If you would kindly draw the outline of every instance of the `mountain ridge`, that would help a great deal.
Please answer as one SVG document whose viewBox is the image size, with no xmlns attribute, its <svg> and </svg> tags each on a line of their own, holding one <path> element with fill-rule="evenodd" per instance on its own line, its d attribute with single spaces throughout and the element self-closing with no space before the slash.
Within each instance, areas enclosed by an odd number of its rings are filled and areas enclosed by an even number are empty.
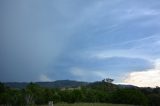
<svg viewBox="0 0 160 106">
<path fill-rule="evenodd" d="M 95 84 L 98 82 L 87 82 L 83 81 L 69 80 L 55 80 L 57 81 L 53 81 L 39 82 L 4 82 L 5 85 L 12 88 L 22 89 L 24 88 L 30 83 L 38 84 L 39 86 L 47 88 L 72 88 L 82 86 L 91 85 L 95 83 Z M 137 88 L 137 86 L 131 85 L 115 84 L 113 85 L 115 85 L 119 88 Z"/>
<path fill-rule="evenodd" d="M 29 83 L 33 83 L 37 84 L 42 87 L 51 88 L 64 88 L 65 86 L 65 88 L 69 87 L 73 87 L 84 86 L 88 84 L 89 82 L 78 81 L 72 80 L 57 80 L 55 81 L 38 82 L 4 82 L 5 85 L 12 88 L 17 88 L 22 89 L 26 87 Z"/>
</svg>

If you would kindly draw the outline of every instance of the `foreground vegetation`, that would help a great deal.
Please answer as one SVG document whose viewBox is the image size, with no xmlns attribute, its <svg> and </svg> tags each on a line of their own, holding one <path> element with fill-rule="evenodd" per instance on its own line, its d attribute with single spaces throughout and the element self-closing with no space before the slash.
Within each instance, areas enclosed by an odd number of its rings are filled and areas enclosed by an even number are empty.
<svg viewBox="0 0 160 106">
<path fill-rule="evenodd" d="M 146 106 L 160 106 L 160 88 L 158 87 L 154 88 L 140 88 L 136 87 L 126 88 L 120 88 L 116 85 L 112 84 L 112 80 L 111 79 L 107 79 L 102 81 L 92 83 L 86 86 L 82 86 L 77 88 L 69 88 L 65 89 L 53 88 L 44 88 L 39 86 L 39 85 L 32 83 L 28 84 L 27 88 L 21 89 L 16 89 L 10 88 L 6 86 L 2 83 L 0 83 L 0 104 L 6 105 L 19 106 L 32 106 L 37 105 L 48 104 L 48 101 L 52 101 L 58 105 L 55 106 L 67 106 L 67 104 L 57 104 L 60 103 L 68 103 L 68 106 L 96 106 L 105 106 L 106 104 L 104 103 L 120 104 L 128 104 Z M 91 103 L 89 104 L 81 104 L 83 103 Z M 80 104 L 73 104 L 75 103 L 82 103 Z M 101 104 L 95 104 L 97 103 L 103 103 Z M 126 105 L 120 105 L 119 106 L 124 106 Z M 111 106 L 115 105 L 110 104 Z M 108 106 L 110 105 L 108 104 L 106 105 Z M 118 106 L 118 105 L 117 105 L 114 106 Z"/>
<path fill-rule="evenodd" d="M 65 104 L 57 104 L 54 106 L 134 106 L 132 105 L 118 104 L 113 104 L 99 103 L 79 103 L 69 104 L 63 103 Z M 47 106 L 49 105 L 45 105 L 43 106 Z"/>
</svg>

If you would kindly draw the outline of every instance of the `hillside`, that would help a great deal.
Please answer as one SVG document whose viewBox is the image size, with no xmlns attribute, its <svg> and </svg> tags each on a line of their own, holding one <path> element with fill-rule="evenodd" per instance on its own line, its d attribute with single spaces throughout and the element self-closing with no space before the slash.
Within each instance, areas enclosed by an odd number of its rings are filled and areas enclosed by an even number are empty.
<svg viewBox="0 0 160 106">
<path fill-rule="evenodd" d="M 96 82 L 91 83 L 87 82 L 80 81 L 70 80 L 56 80 L 58 81 L 48 82 L 32 82 L 39 85 L 42 87 L 49 88 L 66 88 L 73 87 L 84 86 L 88 85 L 89 86 L 96 86 L 102 83 Z M 5 85 L 10 87 L 12 88 L 16 88 L 21 89 L 26 87 L 30 82 L 7 82 L 3 84 L 5 84 Z M 120 88 L 136 88 L 136 86 L 130 85 L 117 84 L 117 87 Z"/>
<path fill-rule="evenodd" d="M 144 106 L 154 104 L 153 106 L 160 106 L 160 101 L 159 103 L 160 97 L 160 89 L 159 87 L 153 88 L 140 88 L 130 85 L 116 85 L 107 81 L 107 80 L 98 81 L 90 83 L 76 81 L 64 80 L 59 80 L 61 81 L 47 82 L 26 83 L 6 83 L 0 83 L 0 105 L 3 104 L 11 103 L 12 104 L 17 104 L 13 106 L 17 106 L 20 104 L 38 104 L 36 105 L 46 104 L 51 100 L 55 103 L 97 103 L 95 102 L 100 103 L 125 104 L 142 105 Z M 61 87 L 72 87 L 82 86 L 80 85 L 84 85 L 86 86 L 75 88 L 77 89 L 61 89 Z M 14 88 L 22 87 L 26 86 L 25 89 L 11 89 L 13 88 L 14 85 Z M 12 85 L 12 88 L 10 88 L 6 86 L 7 84 L 10 86 L 9 84 L 13 84 Z M 33 98 L 28 102 L 31 96 Z M 55 87 L 59 89 L 51 89 L 54 88 L 55 88 Z M 43 88 L 43 87 L 47 87 L 47 89 Z M 37 86 L 37 84 L 40 85 L 40 86 Z M 48 89 L 48 87 L 52 88 Z M 34 103 L 32 102 L 35 101 Z"/>
<path fill-rule="evenodd" d="M 71 87 L 76 87 L 84 85 L 87 85 L 89 83 L 87 82 L 78 81 L 68 80 L 56 80 L 58 81 L 48 82 L 33 82 L 36 84 L 40 85 L 41 87 L 52 88 L 63 88 L 66 87 L 64 88 Z M 5 85 L 10 87 L 13 88 L 17 88 L 21 89 L 26 87 L 29 83 L 30 82 L 8 82 L 4 83 Z"/>
</svg>

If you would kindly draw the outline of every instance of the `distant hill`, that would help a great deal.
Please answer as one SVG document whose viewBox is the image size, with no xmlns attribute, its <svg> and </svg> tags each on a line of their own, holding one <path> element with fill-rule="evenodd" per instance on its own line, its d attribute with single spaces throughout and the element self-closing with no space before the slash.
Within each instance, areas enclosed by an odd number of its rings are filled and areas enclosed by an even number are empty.
<svg viewBox="0 0 160 106">
<path fill-rule="evenodd" d="M 101 84 L 104 85 L 98 81 L 99 82 L 91 82 L 93 83 L 79 81 L 71 80 L 56 80 L 58 81 L 48 82 L 32 82 L 36 84 L 37 84 L 42 87 L 49 88 L 69 88 L 73 87 L 71 88 L 82 86 L 86 86 L 87 84 L 89 88 L 89 86 L 92 87 L 99 87 Z M 3 84 L 6 84 L 4 85 L 11 87 L 11 88 L 15 88 L 22 89 L 26 87 L 30 82 L 7 82 Z M 130 85 L 117 84 L 115 85 L 114 83 L 113 85 L 118 87 L 119 88 L 136 88 L 136 86 Z"/>
<path fill-rule="evenodd" d="M 88 84 L 88 82 L 77 81 L 69 80 L 56 80 L 58 81 L 48 82 L 33 82 L 36 84 L 40 85 L 41 87 L 52 88 L 65 88 L 74 87 L 83 86 Z M 29 83 L 30 82 L 8 82 L 4 83 L 5 85 L 10 87 L 13 88 L 17 88 L 21 89 L 26 87 Z"/>
</svg>

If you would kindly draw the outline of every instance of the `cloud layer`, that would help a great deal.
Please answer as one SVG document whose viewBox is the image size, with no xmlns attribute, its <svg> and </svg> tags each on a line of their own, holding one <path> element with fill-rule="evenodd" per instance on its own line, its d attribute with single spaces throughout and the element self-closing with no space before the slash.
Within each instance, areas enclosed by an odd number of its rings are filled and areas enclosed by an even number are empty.
<svg viewBox="0 0 160 106">
<path fill-rule="evenodd" d="M 160 16 L 160 2 L 156 0 L 136 0 L 132 1 L 124 0 L 116 0 L 112 1 L 100 0 L 77 1 L 73 0 L 64 1 L 66 0 L 57 1 L 59 0 L 50 1 L 36 0 L 35 1 L 29 0 L 25 1 L 21 0 L 8 1 L 2 0 L 0 2 L 0 70 L 0 81 L 49 81 L 63 79 L 72 79 L 90 81 L 101 80 L 106 77 L 114 78 L 116 83 L 124 82 L 125 76 L 129 74 L 127 81 L 135 76 L 139 76 L 137 81 L 141 80 L 141 75 L 151 71 L 150 75 L 155 75 L 153 70 L 159 70 L 157 67 L 154 69 L 155 62 L 160 56 L 160 32 L 159 30 L 160 26 L 159 22 Z M 149 87 L 154 85 L 145 84 Z M 157 81 L 156 77 L 152 81 Z"/>
<path fill-rule="evenodd" d="M 156 60 L 155 63 L 155 67 L 152 69 L 146 70 L 139 72 L 133 72 L 128 75 L 128 78 L 125 79 L 124 82 L 127 83 L 142 87 L 153 87 L 160 86 L 160 61 L 158 60 Z"/>
</svg>

